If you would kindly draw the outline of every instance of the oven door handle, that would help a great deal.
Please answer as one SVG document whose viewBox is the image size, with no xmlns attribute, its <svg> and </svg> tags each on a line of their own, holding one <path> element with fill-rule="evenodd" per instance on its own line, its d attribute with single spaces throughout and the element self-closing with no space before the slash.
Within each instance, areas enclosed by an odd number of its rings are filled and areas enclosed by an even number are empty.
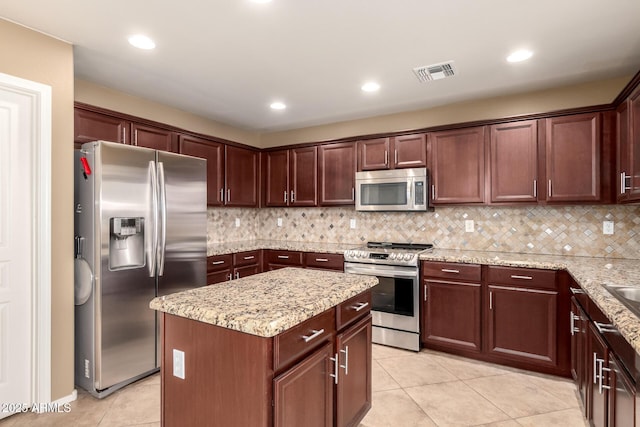
<svg viewBox="0 0 640 427">
<path fill-rule="evenodd" d="M 419 275 L 417 267 L 414 272 L 400 271 L 394 271 L 370 269 L 365 268 L 349 267 L 345 267 L 345 273 L 366 275 L 375 276 L 385 277 L 400 278 L 417 278 Z"/>
</svg>

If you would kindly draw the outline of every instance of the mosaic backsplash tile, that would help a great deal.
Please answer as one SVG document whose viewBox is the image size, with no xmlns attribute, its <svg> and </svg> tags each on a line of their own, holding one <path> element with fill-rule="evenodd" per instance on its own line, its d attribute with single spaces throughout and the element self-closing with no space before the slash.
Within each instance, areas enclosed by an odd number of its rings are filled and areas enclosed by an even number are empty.
<svg viewBox="0 0 640 427">
<path fill-rule="evenodd" d="M 606 206 L 525 207 L 462 207 L 436 208 L 435 212 L 421 213 L 369 213 L 357 212 L 352 208 L 313 208 L 209 209 L 209 242 L 226 242 L 238 240 L 258 239 L 336 243 L 362 243 L 369 240 L 382 241 L 432 242 L 439 248 L 479 250 L 541 254 L 631 258 L 640 258 L 640 206 Z M 605 219 L 615 222 L 614 235 L 602 235 L 602 223 Z M 465 220 L 473 220 L 475 231 L 465 232 Z M 356 219 L 356 229 L 350 229 L 350 219 Z M 240 218 L 241 227 L 235 227 L 235 218 Z M 282 218 L 282 227 L 277 226 L 277 218 Z"/>
</svg>

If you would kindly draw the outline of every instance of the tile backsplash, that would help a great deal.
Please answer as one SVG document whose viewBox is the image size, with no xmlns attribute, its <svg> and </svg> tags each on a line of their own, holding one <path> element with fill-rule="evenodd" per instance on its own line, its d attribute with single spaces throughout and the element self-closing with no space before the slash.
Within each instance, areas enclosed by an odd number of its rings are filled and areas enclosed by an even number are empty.
<svg viewBox="0 0 640 427">
<path fill-rule="evenodd" d="M 210 243 L 255 239 L 360 244 L 369 240 L 375 241 L 432 242 L 439 248 L 500 251 L 508 252 L 625 258 L 640 258 L 640 206 L 627 206 L 608 205 L 602 206 L 465 207 L 436 208 L 434 212 L 421 213 L 357 212 L 352 208 L 280 208 L 246 209 L 209 208 L 209 222 L 208 239 Z M 603 221 L 614 221 L 614 235 L 602 235 Z M 474 232 L 465 232 L 465 220 L 474 221 Z M 355 219 L 355 229 L 350 228 L 351 219 Z M 240 218 L 240 227 L 235 226 L 235 218 Z M 277 226 L 278 218 L 282 218 L 282 227 Z"/>
</svg>

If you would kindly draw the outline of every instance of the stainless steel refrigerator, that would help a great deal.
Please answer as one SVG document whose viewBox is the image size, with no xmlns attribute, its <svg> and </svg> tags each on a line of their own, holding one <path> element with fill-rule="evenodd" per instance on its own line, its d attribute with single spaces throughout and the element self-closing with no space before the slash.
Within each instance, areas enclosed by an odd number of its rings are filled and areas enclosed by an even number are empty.
<svg viewBox="0 0 640 427">
<path fill-rule="evenodd" d="M 206 195 L 206 160 L 162 151 L 102 141 L 85 143 L 76 153 L 75 182 L 75 383 L 97 397 L 103 397 L 124 386 L 157 370 L 160 363 L 159 327 L 156 311 L 149 309 L 149 302 L 156 297 L 206 284 L 206 236 L 207 230 Z"/>
</svg>

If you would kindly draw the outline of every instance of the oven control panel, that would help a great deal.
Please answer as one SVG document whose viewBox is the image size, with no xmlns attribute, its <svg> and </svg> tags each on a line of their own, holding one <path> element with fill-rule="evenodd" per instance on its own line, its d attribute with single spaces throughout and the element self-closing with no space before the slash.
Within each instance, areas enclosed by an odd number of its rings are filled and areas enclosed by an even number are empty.
<svg viewBox="0 0 640 427">
<path fill-rule="evenodd" d="M 414 266 L 418 265 L 418 253 L 414 252 L 388 251 L 381 252 L 364 250 L 348 250 L 344 252 L 345 261 L 346 261 L 392 265 L 405 265 Z"/>
</svg>

